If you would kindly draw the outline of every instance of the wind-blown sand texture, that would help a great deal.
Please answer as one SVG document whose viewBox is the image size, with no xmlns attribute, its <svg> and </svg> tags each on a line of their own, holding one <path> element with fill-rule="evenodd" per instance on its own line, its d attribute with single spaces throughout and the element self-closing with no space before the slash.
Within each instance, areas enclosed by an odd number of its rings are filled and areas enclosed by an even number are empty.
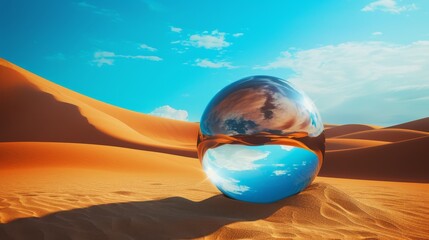
<svg viewBox="0 0 429 240">
<path fill-rule="evenodd" d="M 328 125 L 326 132 L 328 137 L 326 157 L 320 175 L 330 177 L 317 177 L 314 183 L 304 192 L 273 204 L 253 204 L 240 202 L 224 197 L 206 178 L 196 157 L 196 142 L 199 124 L 165 119 L 133 112 L 115 107 L 84 96 L 50 82 L 4 60 L 0 61 L 0 239 L 327 239 L 429 239 L 429 176 L 428 172 L 429 118 L 386 128 L 364 125 Z"/>
</svg>

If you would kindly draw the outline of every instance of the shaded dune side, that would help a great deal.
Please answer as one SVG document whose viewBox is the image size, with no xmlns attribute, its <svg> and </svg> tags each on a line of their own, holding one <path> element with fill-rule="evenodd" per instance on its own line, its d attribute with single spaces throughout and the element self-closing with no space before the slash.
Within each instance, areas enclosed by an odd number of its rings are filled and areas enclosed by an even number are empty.
<svg viewBox="0 0 429 240">
<path fill-rule="evenodd" d="M 429 182 L 429 161 L 428 157 L 429 136 L 377 146 L 346 150 L 328 151 L 326 154 L 326 160 L 319 173 L 320 176 L 325 176 L 351 178 L 382 180 L 422 182 Z"/>
<path fill-rule="evenodd" d="M 1 130 L 0 141 L 41 141 L 94 143 L 111 145 L 118 144 L 118 140 L 101 132 L 91 124 L 89 123 L 87 118 L 81 114 L 78 107 L 74 105 L 57 101 L 53 95 L 40 91 L 37 87 L 29 83 L 25 85 L 13 86 L 0 94 L 0 112 L 4 113 L 0 119 L 0 126 Z M 13 81 L 18 80 L 23 81 L 26 79 L 20 74 L 10 69 L 6 69 L 0 66 L 0 78 L 12 77 Z"/>
<path fill-rule="evenodd" d="M 428 132 L 429 132 L 429 117 L 425 117 L 427 118 L 424 118 L 408 122 L 388 127 L 387 128 L 409 129 L 412 130 Z"/>
<path fill-rule="evenodd" d="M 262 205 L 241 202 L 229 199 L 219 195 L 197 202 L 180 197 L 175 197 L 158 200 L 109 204 L 100 205 L 54 213 L 40 218 L 30 218 L 20 219 L 0 225 L 0 239 L 15 239 L 26 238 L 37 239 L 58 238 L 68 236 L 68 239 L 105 239 L 108 235 L 118 239 L 136 238 L 141 239 L 185 239 L 205 237 L 205 239 L 225 239 L 241 237 L 248 237 L 261 239 L 274 238 L 284 239 L 285 237 L 314 238 L 373 237 L 391 239 L 396 239 L 400 236 L 404 237 L 404 231 L 411 235 L 406 237 L 422 237 L 421 232 L 414 232 L 390 221 L 394 216 L 358 202 L 341 191 L 322 182 L 311 186 L 302 193 L 273 204 Z M 257 220 L 261 224 L 281 224 L 268 231 L 262 227 L 255 228 L 245 222 Z M 239 224 L 240 228 L 229 227 L 232 223 Z"/>
<path fill-rule="evenodd" d="M 194 143 L 197 136 L 197 123 L 188 123 L 144 115 L 113 107 L 80 95 L 43 79 L 7 62 L 1 61 L 0 70 L 0 112 L 4 113 L 0 118 L 0 141 L 27 141 L 58 142 L 72 142 L 108 145 L 161 152 L 193 157 L 197 156 Z M 109 110 L 111 115 L 96 108 L 97 107 Z M 133 118 L 138 114 L 140 118 Z M 156 137 L 157 133 L 161 136 Z"/>
</svg>

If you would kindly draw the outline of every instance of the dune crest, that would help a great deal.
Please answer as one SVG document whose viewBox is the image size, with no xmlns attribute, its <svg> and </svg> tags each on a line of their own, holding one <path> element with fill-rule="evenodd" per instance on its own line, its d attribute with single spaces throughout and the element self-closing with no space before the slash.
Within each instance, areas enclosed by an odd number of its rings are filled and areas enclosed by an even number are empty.
<svg viewBox="0 0 429 240">
<path fill-rule="evenodd" d="M 356 124 L 347 124 L 345 125 L 336 125 L 338 126 L 332 125 L 326 125 L 328 126 L 325 130 L 325 135 L 328 139 L 329 138 L 335 137 L 343 135 L 362 131 L 369 130 L 377 129 L 377 127 L 372 126 L 368 125 Z"/>
<path fill-rule="evenodd" d="M 391 142 L 395 142 L 417 138 L 422 137 L 429 136 L 429 132 L 425 132 L 417 130 L 400 129 L 388 128 L 380 129 L 368 130 L 341 135 L 336 137 L 337 138 L 358 139 L 367 140 L 382 141 Z"/>
</svg>

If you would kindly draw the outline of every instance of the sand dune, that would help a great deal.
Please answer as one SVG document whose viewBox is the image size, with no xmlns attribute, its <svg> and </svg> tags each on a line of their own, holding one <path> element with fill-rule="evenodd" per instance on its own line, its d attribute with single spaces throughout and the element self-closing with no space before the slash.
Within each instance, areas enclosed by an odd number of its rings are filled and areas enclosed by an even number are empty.
<svg viewBox="0 0 429 240">
<path fill-rule="evenodd" d="M 0 239 L 297 239 L 425 239 L 429 234 L 426 221 L 429 215 L 428 138 L 429 117 L 389 128 L 358 124 L 344 125 L 326 124 L 327 152 L 320 174 L 337 178 L 317 177 L 314 184 L 302 193 L 274 204 L 260 205 L 240 202 L 226 198 L 207 180 L 195 155 L 198 124 L 155 117 L 126 110 L 89 98 L 48 81 L 0 58 L 0 181 Z M 349 178 L 384 180 L 383 181 L 353 180 Z M 425 183 L 409 183 L 396 181 L 416 181 Z"/>
<path fill-rule="evenodd" d="M 429 166 L 427 149 L 429 145 L 429 136 L 394 143 L 364 148 L 345 150 L 330 151 L 326 153 L 326 160 L 323 165 L 319 174 L 321 176 L 328 176 L 343 177 L 365 179 L 371 179 L 397 181 L 429 182 L 429 177 L 428 172 Z"/>
<path fill-rule="evenodd" d="M 27 71 L 4 60 L 0 60 L 0 94 L 0 112 L 6 113 L 0 120 L 0 142 L 65 142 L 115 146 L 192 157 L 196 157 L 196 147 L 195 141 L 198 129 L 198 124 L 161 118 L 138 113 L 119 108 L 87 97 L 57 85 Z M 383 129 L 375 126 L 354 124 L 346 125 L 339 125 L 327 124 L 326 136 L 328 136 L 326 161 L 338 161 L 338 153 L 331 153 L 330 150 L 349 150 L 358 148 L 378 146 L 388 142 L 392 142 L 424 136 L 429 134 L 418 130 L 396 129 Z M 412 122 L 406 126 L 410 128 L 425 128 L 429 118 Z M 385 161 L 399 162 L 398 156 L 387 153 L 384 157 Z M 336 169 L 326 169 L 332 166 L 326 163 L 323 172 L 329 172 L 330 176 L 335 176 Z M 371 152 L 364 152 L 359 155 L 365 158 L 374 159 Z M 344 176 L 341 171 L 338 176 Z M 403 180 L 402 176 L 396 180 Z M 365 178 L 365 174 L 359 178 Z"/>
<path fill-rule="evenodd" d="M 427 118 L 424 118 L 408 122 L 392 126 L 386 128 L 390 128 L 407 129 L 419 131 L 429 132 L 429 117 L 425 117 Z"/>
<path fill-rule="evenodd" d="M 108 145 L 170 153 L 187 156 L 196 156 L 194 141 L 197 136 L 198 124 L 185 122 L 144 115 L 115 107 L 89 98 L 64 88 L 46 80 L 4 60 L 0 60 L 0 112 L 4 113 L 0 119 L 0 141 L 4 142 L 11 141 L 75 142 Z"/>
<path fill-rule="evenodd" d="M 328 137 L 326 144 L 327 151 L 325 155 L 325 160 L 319 175 L 322 176 L 356 178 L 359 179 L 371 179 L 395 181 L 429 182 L 429 176 L 427 173 L 429 168 L 427 146 L 429 146 L 429 132 L 422 131 L 429 123 L 429 118 L 426 118 L 414 121 L 409 124 L 405 123 L 406 129 L 400 129 L 396 127 L 392 128 L 376 128 L 365 130 L 370 126 L 362 125 L 353 125 L 335 126 L 327 130 L 336 137 Z"/>
</svg>

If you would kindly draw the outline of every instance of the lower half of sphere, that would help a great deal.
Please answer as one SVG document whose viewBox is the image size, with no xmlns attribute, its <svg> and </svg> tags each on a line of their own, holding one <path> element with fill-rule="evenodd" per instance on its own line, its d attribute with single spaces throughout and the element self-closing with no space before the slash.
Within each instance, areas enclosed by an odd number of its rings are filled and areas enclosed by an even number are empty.
<svg viewBox="0 0 429 240">
<path fill-rule="evenodd" d="M 314 152 L 310 149 L 287 145 L 258 145 L 225 144 L 215 147 L 206 149 L 200 157 L 203 168 L 211 182 L 223 193 L 230 198 L 248 202 L 261 203 L 271 203 L 293 195 L 299 193 L 311 183 L 319 171 L 321 164 L 321 155 Z"/>
</svg>

